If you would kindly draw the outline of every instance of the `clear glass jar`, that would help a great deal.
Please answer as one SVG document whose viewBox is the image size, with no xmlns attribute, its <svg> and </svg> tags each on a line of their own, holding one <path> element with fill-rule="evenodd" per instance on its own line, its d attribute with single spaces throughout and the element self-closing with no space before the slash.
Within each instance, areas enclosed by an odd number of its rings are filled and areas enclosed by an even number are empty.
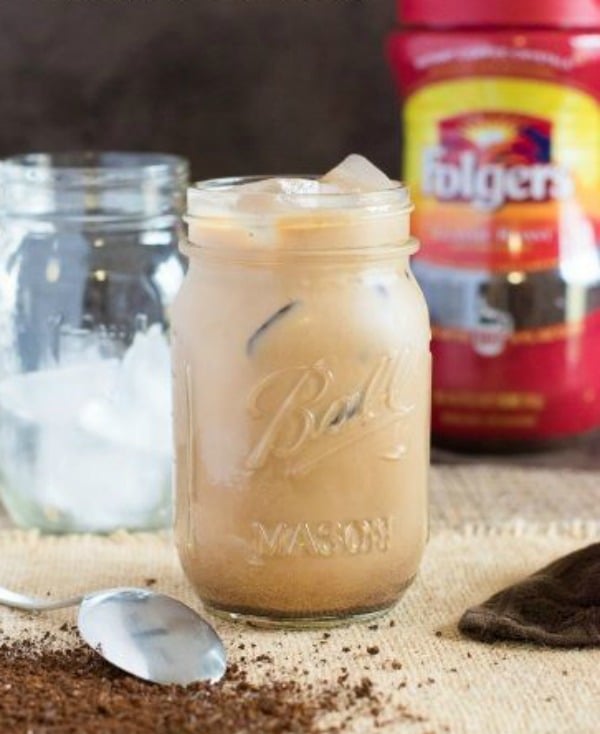
<svg viewBox="0 0 600 734">
<path fill-rule="evenodd" d="M 176 481 L 175 533 L 183 568 L 205 605 L 215 613 L 264 625 L 283 626 L 322 625 L 379 614 L 395 603 L 415 576 L 426 541 L 430 390 L 429 322 L 424 299 L 409 267 L 409 257 L 418 247 L 408 234 L 410 204 L 405 187 L 365 194 L 298 194 L 286 196 L 238 189 L 244 179 L 200 183 L 188 191 L 188 272 L 173 308 L 173 350 Z"/>
<path fill-rule="evenodd" d="M 68 153 L 24 155 L 5 160 L 0 171 L 0 214 L 2 221 L 0 259 L 0 464 L 3 500 L 14 521 L 22 526 L 57 532 L 161 527 L 170 522 L 170 372 L 167 334 L 170 305 L 185 272 L 176 246 L 180 235 L 180 218 L 188 169 L 185 160 L 169 155 L 133 153 Z"/>
</svg>

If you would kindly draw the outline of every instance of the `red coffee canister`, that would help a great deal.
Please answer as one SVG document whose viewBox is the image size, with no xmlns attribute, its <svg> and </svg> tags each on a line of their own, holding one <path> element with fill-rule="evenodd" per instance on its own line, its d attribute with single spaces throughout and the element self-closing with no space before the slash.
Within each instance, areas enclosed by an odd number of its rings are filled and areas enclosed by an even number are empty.
<svg viewBox="0 0 600 734">
<path fill-rule="evenodd" d="M 591 0 L 399 0 L 399 27 L 388 36 L 387 54 L 401 96 L 404 138 L 402 178 L 410 184 L 415 208 L 413 232 L 423 245 L 414 263 L 414 271 L 426 295 L 432 316 L 434 369 L 432 429 L 435 443 L 465 449 L 521 449 L 546 445 L 585 433 L 600 425 L 600 41 L 600 2 Z"/>
</svg>

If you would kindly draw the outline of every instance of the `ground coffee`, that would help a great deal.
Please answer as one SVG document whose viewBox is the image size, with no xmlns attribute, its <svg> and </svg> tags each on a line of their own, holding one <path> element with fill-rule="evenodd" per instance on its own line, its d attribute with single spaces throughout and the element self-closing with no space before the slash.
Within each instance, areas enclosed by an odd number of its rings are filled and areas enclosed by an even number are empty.
<svg viewBox="0 0 600 734">
<path fill-rule="evenodd" d="M 385 700 L 368 677 L 353 682 L 347 672 L 328 684 L 318 685 L 287 679 L 277 679 L 275 662 L 266 655 L 259 663 L 272 667 L 273 672 L 265 676 L 269 683 L 258 685 L 249 682 L 245 671 L 237 662 L 231 665 L 225 678 L 218 684 L 199 683 L 187 687 L 154 685 L 134 678 L 110 665 L 87 647 L 79 646 L 66 650 L 52 650 L 53 639 L 0 644 L 0 731 L 15 734 L 221 734 L 309 734 L 317 731 L 338 734 L 345 730 L 348 722 L 357 717 L 368 717 L 371 732 L 390 722 L 380 718 Z M 396 713 L 398 721 L 424 721 L 401 706 Z"/>
</svg>

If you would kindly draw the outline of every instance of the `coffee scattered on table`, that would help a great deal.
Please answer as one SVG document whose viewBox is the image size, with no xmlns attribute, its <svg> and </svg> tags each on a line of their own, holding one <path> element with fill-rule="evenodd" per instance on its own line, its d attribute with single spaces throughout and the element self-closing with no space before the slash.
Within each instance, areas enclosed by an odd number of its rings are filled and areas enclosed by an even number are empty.
<svg viewBox="0 0 600 734">
<path fill-rule="evenodd" d="M 310 734 L 314 732 L 341 733 L 355 717 L 369 716 L 370 730 L 376 730 L 386 723 L 379 717 L 388 699 L 376 691 L 372 681 L 365 677 L 357 684 L 346 676 L 321 684 L 302 683 L 290 678 L 278 680 L 274 663 L 265 683 L 256 684 L 249 681 L 245 670 L 237 663 L 231 664 L 224 679 L 216 684 L 198 683 L 187 686 L 161 686 L 139 680 L 110 665 L 86 646 L 65 650 L 49 650 L 32 641 L 0 644 L 0 731 L 15 734 L 189 734 L 235 734 Z M 396 708 L 397 721 L 423 721 L 421 717 L 401 706 Z M 270 656 L 264 656 L 262 662 L 271 664 Z"/>
</svg>

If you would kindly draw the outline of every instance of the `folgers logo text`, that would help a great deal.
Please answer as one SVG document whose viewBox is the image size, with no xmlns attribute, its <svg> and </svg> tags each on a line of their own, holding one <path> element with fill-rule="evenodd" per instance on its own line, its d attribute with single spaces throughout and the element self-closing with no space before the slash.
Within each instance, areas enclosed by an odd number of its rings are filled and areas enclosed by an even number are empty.
<svg viewBox="0 0 600 734">
<path fill-rule="evenodd" d="M 495 112 L 471 112 L 442 120 L 438 125 L 440 145 L 425 148 L 423 159 L 423 193 L 442 201 L 468 201 L 478 208 L 486 210 L 498 209 L 508 202 L 536 202 L 570 197 L 574 192 L 573 182 L 567 170 L 551 162 L 551 123 L 543 119 L 526 115 Z"/>
</svg>

